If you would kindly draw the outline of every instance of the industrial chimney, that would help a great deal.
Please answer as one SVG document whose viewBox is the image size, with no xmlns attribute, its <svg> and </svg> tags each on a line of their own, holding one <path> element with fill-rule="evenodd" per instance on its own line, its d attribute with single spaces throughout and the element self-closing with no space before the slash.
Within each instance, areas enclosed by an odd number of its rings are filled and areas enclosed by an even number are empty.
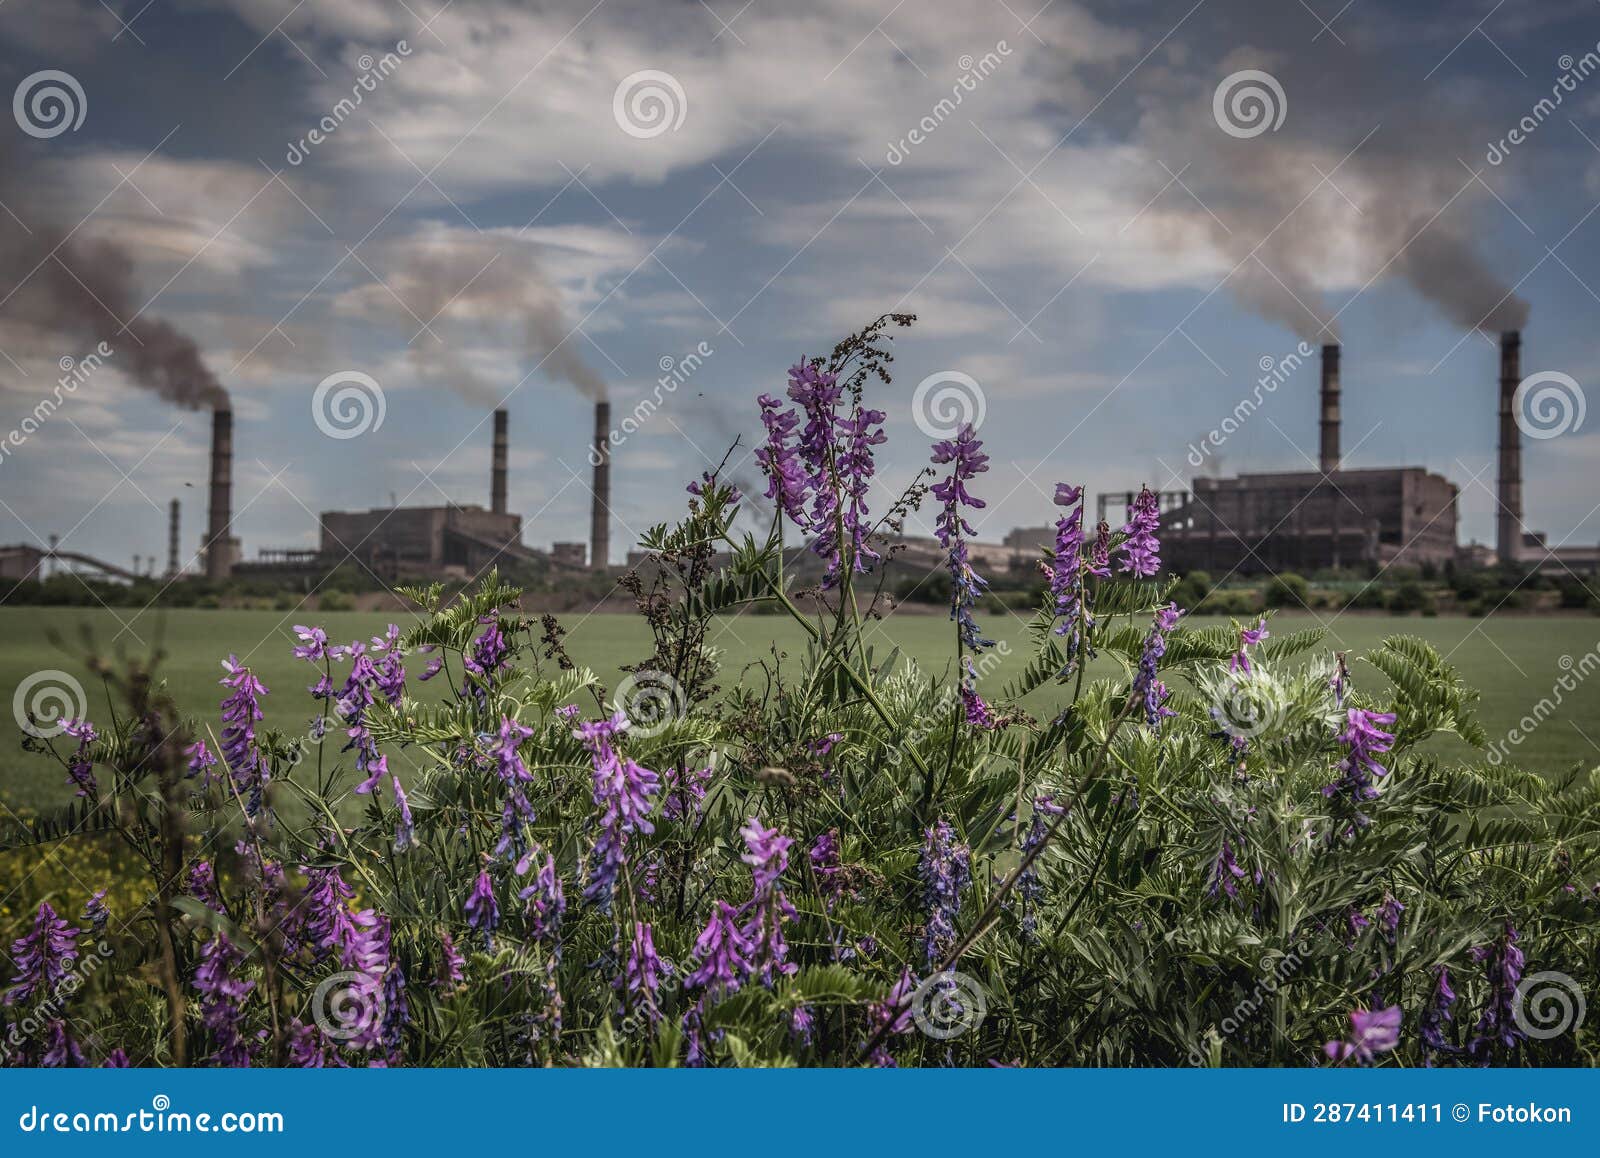
<svg viewBox="0 0 1600 1158">
<path fill-rule="evenodd" d="M 232 570 L 231 517 L 231 496 L 233 415 L 230 409 L 213 410 L 210 471 L 209 516 L 205 553 L 207 578 L 215 581 L 227 578 Z"/>
<path fill-rule="evenodd" d="M 169 545 L 166 577 L 171 578 L 178 576 L 180 565 L 180 501 L 176 498 L 170 501 L 169 512 Z"/>
<path fill-rule="evenodd" d="M 1520 556 L 1522 529 L 1521 435 L 1515 410 L 1514 397 L 1521 380 L 1520 332 L 1513 330 L 1502 333 L 1500 348 L 1499 440 L 1496 525 L 1496 549 L 1502 563 L 1512 562 Z"/>
<path fill-rule="evenodd" d="M 597 569 L 608 567 L 609 561 L 610 453 L 609 437 L 610 431 L 610 402 L 601 401 L 596 404 L 594 436 L 591 460 L 594 464 L 591 513 L 590 566 Z"/>
<path fill-rule="evenodd" d="M 1341 346 L 1331 342 L 1321 346 L 1320 438 L 1320 469 L 1323 474 L 1331 474 L 1339 469 L 1341 456 L 1340 371 Z"/>
<path fill-rule="evenodd" d="M 505 409 L 497 409 L 494 413 L 491 490 L 491 509 L 494 514 L 505 514 L 507 510 L 508 415 Z"/>
</svg>

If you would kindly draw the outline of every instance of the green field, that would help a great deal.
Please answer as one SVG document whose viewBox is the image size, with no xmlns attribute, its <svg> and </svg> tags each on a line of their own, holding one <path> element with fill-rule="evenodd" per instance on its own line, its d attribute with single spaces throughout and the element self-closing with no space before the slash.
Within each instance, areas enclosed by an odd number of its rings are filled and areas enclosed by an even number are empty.
<svg viewBox="0 0 1600 1158">
<path fill-rule="evenodd" d="M 90 718 L 104 718 L 106 698 L 84 662 L 92 650 L 102 655 L 164 653 L 163 671 L 182 709 L 215 724 L 220 659 L 233 651 L 253 666 L 272 692 L 265 702 L 269 726 L 293 732 L 310 716 L 312 704 L 304 690 L 313 678 L 309 668 L 291 656 L 293 622 L 308 617 L 263 611 L 168 610 L 143 612 L 118 638 L 122 625 L 109 611 L 77 608 L 0 609 L 0 689 L 8 702 L 30 674 L 53 668 L 71 674 L 86 689 Z M 1330 645 L 1359 655 L 1396 631 L 1421 635 L 1438 647 L 1483 696 L 1479 715 L 1491 740 L 1499 739 L 1551 692 L 1564 673 L 1563 656 L 1576 660 L 1600 645 L 1600 621 L 1585 617 L 1400 618 L 1352 613 L 1341 616 L 1281 615 L 1274 622 L 1285 630 L 1322 620 L 1331 626 Z M 1513 754 L 1524 766 L 1545 769 L 1600 759 L 1600 681 L 1579 685 Z M 650 650 L 642 620 L 628 615 L 563 616 L 569 650 L 578 663 L 593 668 L 610 687 L 620 677 L 620 664 L 641 660 Z M 803 650 L 801 630 L 783 616 L 749 615 L 722 620 L 713 643 L 725 651 L 723 685 L 737 682 L 741 670 L 777 649 L 798 660 Z M 12 737 L 0 758 L 0 802 L 23 810 L 65 803 L 67 796 L 54 766 L 18 750 L 11 721 L 5 721 Z M 952 627 L 941 616 L 902 614 L 874 626 L 884 655 L 896 645 L 930 671 L 945 671 L 951 648 Z M 1010 655 L 991 678 L 1005 679 L 1027 660 L 1027 638 L 1020 618 L 990 614 L 983 618 L 987 632 L 1012 644 Z M 337 640 L 365 638 L 382 630 L 390 615 L 334 612 L 317 618 Z M 1026 705 L 1040 715 L 1050 712 L 1060 689 L 1046 687 Z M 1465 756 L 1466 747 L 1451 739 L 1436 742 L 1442 755 Z M 1356 681 L 1382 679 L 1372 668 L 1355 664 Z"/>
</svg>

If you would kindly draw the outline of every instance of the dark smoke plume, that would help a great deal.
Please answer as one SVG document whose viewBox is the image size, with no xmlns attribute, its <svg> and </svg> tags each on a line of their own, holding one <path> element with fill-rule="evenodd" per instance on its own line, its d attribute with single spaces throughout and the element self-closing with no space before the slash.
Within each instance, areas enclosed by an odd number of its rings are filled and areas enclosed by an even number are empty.
<svg viewBox="0 0 1600 1158">
<path fill-rule="evenodd" d="M 228 394 L 205 364 L 196 342 L 167 321 L 139 312 L 147 301 L 141 293 L 134 259 L 125 248 L 109 240 L 84 238 L 58 221 L 52 205 L 37 191 L 50 185 L 27 171 L 17 156 L 0 151 L 0 188 L 10 212 L 0 218 L 0 316 L 69 338 L 80 347 L 66 353 L 77 353 L 103 342 L 114 352 L 112 362 L 134 384 L 180 406 L 192 409 L 227 407 Z"/>
</svg>

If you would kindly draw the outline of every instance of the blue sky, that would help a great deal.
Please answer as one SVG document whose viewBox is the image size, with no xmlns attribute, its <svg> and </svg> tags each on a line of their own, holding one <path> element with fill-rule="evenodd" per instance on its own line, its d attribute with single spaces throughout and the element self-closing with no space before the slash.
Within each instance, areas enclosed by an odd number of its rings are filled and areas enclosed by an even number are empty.
<svg viewBox="0 0 1600 1158">
<path fill-rule="evenodd" d="M 927 458 L 912 391 L 930 373 L 958 370 L 979 384 L 991 465 L 980 537 L 1047 520 L 1055 481 L 1086 482 L 1092 491 L 1186 484 L 1188 449 L 1251 392 L 1262 364 L 1336 324 L 1344 343 L 1344 440 L 1349 466 L 1426 465 L 1462 485 L 1463 538 L 1491 539 L 1497 353 L 1471 323 L 1496 317 L 1510 291 L 1531 307 L 1523 366 L 1600 382 L 1594 322 L 1600 318 L 1600 75 L 1580 78 L 1495 165 L 1485 155 L 1600 43 L 1600 3 L 1106 3 L 881 0 L 510 3 L 479 0 L 12 0 L 0 8 L 0 60 L 7 92 L 44 68 L 70 73 L 85 94 L 82 126 L 40 139 L 4 122 L 11 219 L 118 245 L 132 261 L 142 310 L 193 335 L 237 410 L 235 528 L 246 548 L 312 546 L 320 509 L 488 499 L 489 411 L 502 400 L 512 413 L 511 501 L 533 545 L 587 537 L 588 388 L 603 381 L 620 416 L 653 391 L 664 360 L 713 351 L 615 453 L 613 544 L 678 510 L 684 484 L 739 435 L 758 434 L 754 395 L 781 389 L 785 367 L 889 309 L 919 313 L 880 405 L 889 412 L 885 483 L 902 484 Z M 165 502 L 184 499 L 186 551 L 201 533 L 207 421 L 138 389 L 113 359 L 0 462 L 0 543 L 67 535 L 67 546 L 115 560 L 165 551 Z M 1526 448 L 1526 522 L 1558 542 L 1600 541 L 1592 487 L 1595 420 Z M 0 428 L 14 428 L 56 381 L 58 360 L 87 353 L 81 331 L 38 324 L 24 278 L 9 270 L 0 323 Z M 1310 361 L 1221 447 L 1221 471 L 1307 469 L 1316 456 L 1316 365 Z M 327 438 L 313 419 L 316 384 L 346 369 L 370 375 L 384 391 L 384 424 L 352 439 Z M 1245 69 L 1270 74 L 1283 95 L 1276 129 L 1226 132 L 1213 103 L 1220 84 Z M 643 70 L 670 77 L 663 131 L 616 110 L 619 86 Z M 330 115 L 338 126 L 291 164 L 290 148 Z M 334 115 L 366 74 L 360 107 Z"/>
</svg>

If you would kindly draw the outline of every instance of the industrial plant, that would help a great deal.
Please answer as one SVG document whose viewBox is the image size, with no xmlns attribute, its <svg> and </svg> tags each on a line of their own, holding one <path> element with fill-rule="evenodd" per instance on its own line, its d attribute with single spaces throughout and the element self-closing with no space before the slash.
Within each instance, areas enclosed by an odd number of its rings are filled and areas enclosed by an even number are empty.
<svg viewBox="0 0 1600 1158">
<path fill-rule="evenodd" d="M 1546 549 L 1542 537 L 1524 530 L 1521 443 L 1514 398 L 1521 379 L 1521 333 L 1512 329 L 1500 335 L 1496 539 L 1492 550 L 1458 542 L 1458 485 L 1420 465 L 1346 469 L 1341 452 L 1341 345 L 1320 348 L 1319 469 L 1193 478 L 1189 489 L 1160 491 L 1163 561 L 1169 571 L 1248 575 L 1350 569 L 1477 567 L 1510 561 L 1532 569 L 1596 570 L 1600 551 L 1586 546 Z M 310 591 L 339 567 L 351 566 L 384 583 L 478 575 L 492 566 L 526 565 L 554 576 L 607 570 L 610 566 L 610 404 L 595 403 L 589 542 L 555 542 L 545 549 L 525 545 L 523 518 L 508 507 L 509 414 L 494 410 L 487 508 L 475 503 L 321 511 L 316 548 L 262 548 L 246 560 L 232 526 L 233 413 L 225 398 L 212 412 L 208 512 L 196 572 L 214 583 L 233 577 L 267 579 Z M 0 579 L 40 578 L 64 564 L 123 581 L 154 575 L 155 556 L 136 556 L 130 569 L 56 546 L 0 547 Z M 986 566 L 1029 570 L 1053 540 L 1053 527 L 1016 528 L 1000 544 L 971 544 Z M 937 543 L 902 537 L 897 556 L 906 569 L 938 566 Z M 171 501 L 165 579 L 175 581 L 188 573 L 180 556 L 180 503 Z M 1098 494 L 1098 519 L 1119 527 L 1135 497 L 1130 491 Z"/>
</svg>

